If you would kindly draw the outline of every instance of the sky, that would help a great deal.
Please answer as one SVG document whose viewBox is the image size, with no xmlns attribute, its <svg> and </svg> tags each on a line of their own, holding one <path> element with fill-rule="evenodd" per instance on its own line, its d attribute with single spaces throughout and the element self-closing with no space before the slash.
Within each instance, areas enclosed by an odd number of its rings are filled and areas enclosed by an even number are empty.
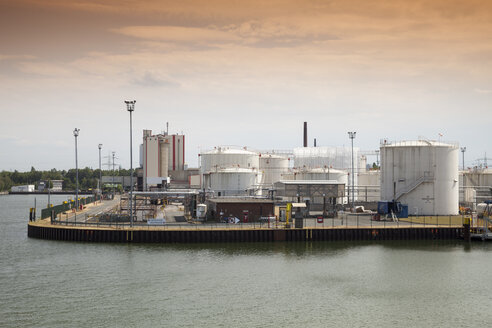
<svg viewBox="0 0 492 328">
<path fill-rule="evenodd" d="M 307 120 L 309 143 L 316 137 L 318 146 L 349 146 L 348 131 L 356 131 L 355 146 L 368 151 L 379 149 L 380 140 L 414 140 L 420 138 L 457 142 L 466 147 L 465 164 L 472 167 L 486 152 L 491 158 L 492 102 L 492 2 L 485 0 L 372 0 L 285 0 L 281 1 L 191 0 L 174 1 L 162 0 L 15 0 L 0 0 L 0 95 L 1 99 L 0 138 L 0 170 L 67 169 L 75 167 L 74 128 L 79 128 L 78 147 L 79 167 L 98 167 L 98 144 L 102 143 L 103 163 L 113 150 L 121 167 L 130 167 L 130 119 L 123 100 L 137 100 L 133 117 L 133 167 L 139 164 L 138 146 L 142 139 L 142 129 L 164 132 L 169 121 L 169 133 L 184 133 L 186 137 L 186 161 L 190 167 L 197 167 L 198 152 L 221 145 L 245 146 L 262 150 L 302 147 L 302 123 Z"/>
</svg>

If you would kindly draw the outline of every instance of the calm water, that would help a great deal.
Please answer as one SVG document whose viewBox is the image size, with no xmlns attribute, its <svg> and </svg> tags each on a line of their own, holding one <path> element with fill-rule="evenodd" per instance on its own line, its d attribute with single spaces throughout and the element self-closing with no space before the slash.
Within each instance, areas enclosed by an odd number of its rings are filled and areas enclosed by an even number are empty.
<svg viewBox="0 0 492 328">
<path fill-rule="evenodd" d="M 490 327 L 492 302 L 492 243 L 477 242 L 467 246 L 459 242 L 320 243 L 160 245 L 91 244 L 27 239 L 28 208 L 33 204 L 34 196 L 0 196 L 0 327 L 291 327 Z M 47 203 L 46 197 L 36 195 L 38 206 Z M 55 204 L 67 199 L 65 195 L 53 199 Z"/>
</svg>

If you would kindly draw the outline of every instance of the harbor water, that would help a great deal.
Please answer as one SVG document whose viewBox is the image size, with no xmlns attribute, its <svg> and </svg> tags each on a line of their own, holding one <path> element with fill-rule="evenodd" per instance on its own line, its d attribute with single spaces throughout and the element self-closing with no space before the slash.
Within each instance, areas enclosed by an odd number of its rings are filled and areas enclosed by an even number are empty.
<svg viewBox="0 0 492 328">
<path fill-rule="evenodd" d="M 452 241 L 393 241 L 358 243 L 348 242 L 198 244 L 114 244 L 63 242 L 27 238 L 28 211 L 36 199 L 38 216 L 42 207 L 47 205 L 47 195 L 1 195 L 0 200 L 0 327 L 384 327 L 483 327 L 489 325 L 492 289 L 489 279 L 492 269 L 492 243 Z M 68 198 L 64 196 L 51 196 L 51 203 L 57 204 Z"/>
</svg>

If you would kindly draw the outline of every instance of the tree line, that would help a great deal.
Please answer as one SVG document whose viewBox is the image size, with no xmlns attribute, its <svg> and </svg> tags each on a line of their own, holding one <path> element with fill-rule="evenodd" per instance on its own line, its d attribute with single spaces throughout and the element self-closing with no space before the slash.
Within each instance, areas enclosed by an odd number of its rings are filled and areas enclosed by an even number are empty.
<svg viewBox="0 0 492 328">
<path fill-rule="evenodd" d="M 63 190 L 76 190 L 76 169 L 62 170 L 58 170 L 54 168 L 48 171 L 39 171 L 32 167 L 31 170 L 27 172 L 20 172 L 16 170 L 12 172 L 8 171 L 0 171 L 0 191 L 9 191 L 12 186 L 33 184 L 37 187 L 41 180 L 63 180 Z M 79 169 L 79 189 L 83 190 L 96 189 L 98 185 L 98 181 L 100 174 L 100 170 L 86 167 L 87 168 Z M 114 176 L 130 176 L 130 170 L 122 169 L 114 171 Z M 112 170 L 102 170 L 102 175 L 111 176 L 113 172 Z"/>
</svg>

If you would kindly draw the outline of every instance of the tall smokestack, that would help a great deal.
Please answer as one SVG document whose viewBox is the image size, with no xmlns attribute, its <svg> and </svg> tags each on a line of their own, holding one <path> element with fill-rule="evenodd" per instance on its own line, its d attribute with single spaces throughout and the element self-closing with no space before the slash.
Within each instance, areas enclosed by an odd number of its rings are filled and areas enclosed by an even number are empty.
<svg viewBox="0 0 492 328">
<path fill-rule="evenodd" d="M 308 146 L 307 131 L 307 122 L 304 122 L 304 139 L 303 146 L 306 147 Z"/>
<path fill-rule="evenodd" d="M 317 147 L 316 138 L 314 138 L 314 147 Z"/>
</svg>

